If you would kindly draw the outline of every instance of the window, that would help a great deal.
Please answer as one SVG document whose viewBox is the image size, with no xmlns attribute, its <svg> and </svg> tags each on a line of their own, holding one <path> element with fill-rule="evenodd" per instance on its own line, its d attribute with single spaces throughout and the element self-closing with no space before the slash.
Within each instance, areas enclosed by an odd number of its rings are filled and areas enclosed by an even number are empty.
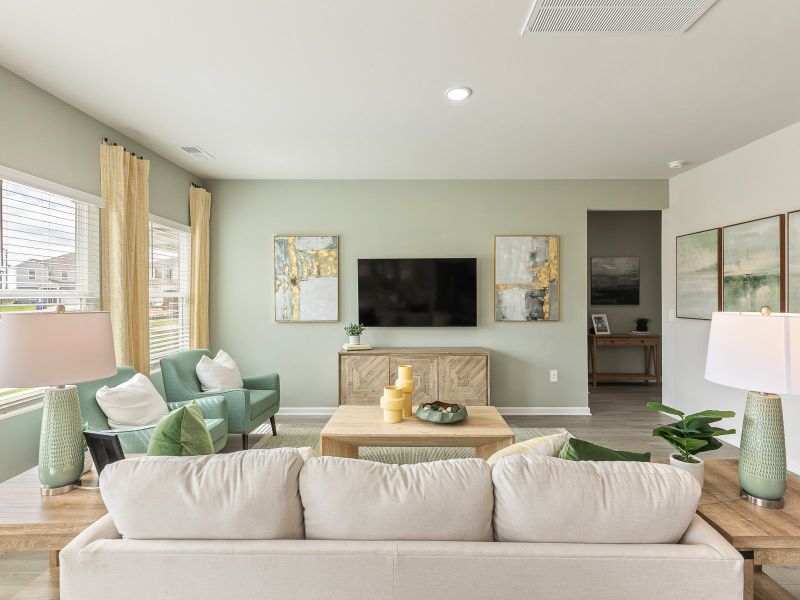
<svg viewBox="0 0 800 600">
<path fill-rule="evenodd" d="M 149 301 L 150 369 L 158 370 L 160 358 L 181 351 L 189 349 L 189 282 L 190 236 L 188 227 L 158 219 L 150 222 Z"/>
<path fill-rule="evenodd" d="M 69 310 L 98 310 L 100 306 L 99 209 L 94 205 L 0 178 L 0 313 L 45 310 L 53 310 L 61 303 Z M 30 390 L 0 389 L 0 407 L 32 394 Z M 48 275 L 55 272 L 67 273 L 67 277 L 53 278 Z"/>
</svg>

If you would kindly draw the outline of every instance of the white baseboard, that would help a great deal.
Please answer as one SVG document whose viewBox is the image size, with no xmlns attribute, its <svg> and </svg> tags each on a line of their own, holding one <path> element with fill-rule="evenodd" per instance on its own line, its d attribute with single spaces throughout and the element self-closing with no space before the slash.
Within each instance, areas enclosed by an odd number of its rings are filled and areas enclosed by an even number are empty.
<svg viewBox="0 0 800 600">
<path fill-rule="evenodd" d="M 496 407 L 500 415 L 517 416 L 546 416 L 550 415 L 579 416 L 592 416 L 589 407 Z M 314 417 L 331 416 L 337 407 L 329 407 L 281 407 L 278 415 L 291 416 L 303 416 Z"/>
<path fill-rule="evenodd" d="M 496 407 L 501 415 L 514 416 L 591 416 L 591 412 L 589 406 L 579 407 L 537 407 Z"/>
</svg>

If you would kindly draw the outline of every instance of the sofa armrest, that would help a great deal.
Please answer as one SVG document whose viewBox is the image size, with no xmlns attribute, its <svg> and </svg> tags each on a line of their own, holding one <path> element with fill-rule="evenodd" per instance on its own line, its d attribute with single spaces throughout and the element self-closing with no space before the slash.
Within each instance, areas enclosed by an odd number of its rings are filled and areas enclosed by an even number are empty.
<svg viewBox="0 0 800 600">
<path fill-rule="evenodd" d="M 267 374 L 244 377 L 243 380 L 244 384 L 244 388 L 254 390 L 270 390 L 279 391 L 280 387 L 279 376 L 277 373 L 269 373 Z"/>
<path fill-rule="evenodd" d="M 170 411 L 173 411 L 192 402 L 196 402 L 200 407 L 203 414 L 204 418 L 209 419 L 220 418 L 227 419 L 227 403 L 224 396 L 216 395 L 197 398 L 194 400 L 188 400 L 177 402 L 168 402 L 167 404 Z"/>
<path fill-rule="evenodd" d="M 721 559 L 734 560 L 743 560 L 742 555 L 709 524 L 699 515 L 695 515 L 686 531 L 678 543 L 689 545 L 704 545 L 717 552 Z"/>
</svg>

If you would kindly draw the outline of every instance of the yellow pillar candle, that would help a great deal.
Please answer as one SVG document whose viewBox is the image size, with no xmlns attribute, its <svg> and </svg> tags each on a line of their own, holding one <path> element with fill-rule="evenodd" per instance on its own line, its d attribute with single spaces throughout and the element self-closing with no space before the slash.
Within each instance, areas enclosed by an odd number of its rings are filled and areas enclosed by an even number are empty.
<svg viewBox="0 0 800 600">
<path fill-rule="evenodd" d="M 396 386 L 402 389 L 404 401 L 402 413 L 403 417 L 410 417 L 412 410 L 412 397 L 415 387 L 415 383 L 413 379 L 413 369 L 412 365 L 398 365 L 398 377 L 395 383 Z"/>
<path fill-rule="evenodd" d="M 403 408 L 404 402 L 403 391 L 400 387 L 394 386 L 385 386 L 384 393 L 380 400 L 380 405 L 384 412 L 384 422 L 389 423 L 398 423 L 402 421 L 403 415 Z"/>
</svg>

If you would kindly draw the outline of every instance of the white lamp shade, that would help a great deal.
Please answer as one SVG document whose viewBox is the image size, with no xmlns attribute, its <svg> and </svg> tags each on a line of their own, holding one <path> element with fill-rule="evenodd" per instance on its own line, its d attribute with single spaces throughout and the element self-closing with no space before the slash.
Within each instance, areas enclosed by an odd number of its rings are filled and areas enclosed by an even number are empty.
<svg viewBox="0 0 800 600">
<path fill-rule="evenodd" d="M 706 363 L 705 378 L 709 381 L 736 388 L 767 393 L 792 395 L 800 393 L 800 314 L 790 314 L 776 313 L 766 316 L 759 313 L 714 312 L 712 318 Z"/>
<path fill-rule="evenodd" d="M 72 384 L 112 376 L 117 372 L 110 316 L 108 312 L 35 312 L 19 313 L 0 313 L 0 387 L 23 388 Z"/>
</svg>

